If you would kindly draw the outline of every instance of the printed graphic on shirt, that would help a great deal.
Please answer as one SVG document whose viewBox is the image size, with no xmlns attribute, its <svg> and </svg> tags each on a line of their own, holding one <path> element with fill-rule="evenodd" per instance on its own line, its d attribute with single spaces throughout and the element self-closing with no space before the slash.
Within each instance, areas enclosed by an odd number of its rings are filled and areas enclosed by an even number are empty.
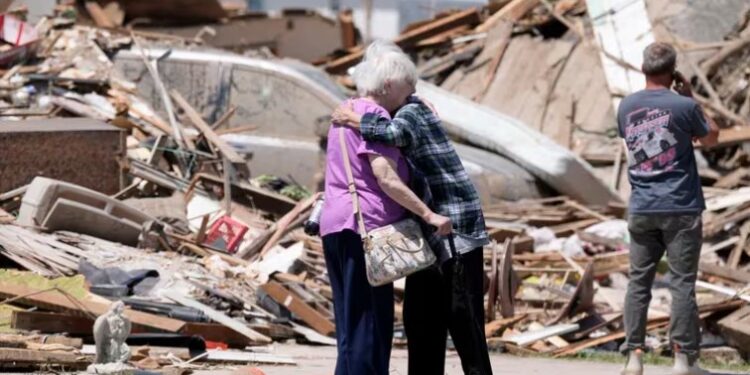
<svg viewBox="0 0 750 375">
<path fill-rule="evenodd" d="M 670 129 L 670 122 L 672 115 L 669 110 L 651 109 L 647 108 L 632 112 L 627 115 L 625 131 L 625 138 L 629 153 L 629 164 L 630 172 L 635 175 L 653 175 L 673 168 L 676 157 L 676 150 L 677 140 L 674 134 Z"/>
</svg>

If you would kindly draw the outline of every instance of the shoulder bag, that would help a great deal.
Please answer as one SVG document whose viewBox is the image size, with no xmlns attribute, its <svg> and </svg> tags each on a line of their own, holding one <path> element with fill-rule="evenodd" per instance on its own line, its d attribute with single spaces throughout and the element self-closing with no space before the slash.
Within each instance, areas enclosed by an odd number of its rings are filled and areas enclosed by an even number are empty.
<svg viewBox="0 0 750 375">
<path fill-rule="evenodd" d="M 420 226 L 414 219 L 409 218 L 373 230 L 368 233 L 366 229 L 353 176 L 343 126 L 339 130 L 339 138 L 348 184 L 348 190 L 351 195 L 353 211 L 358 223 L 359 232 L 362 237 L 367 276 L 369 283 L 373 286 L 380 286 L 394 281 L 430 266 L 436 261 L 436 256 L 429 246 Z"/>
</svg>

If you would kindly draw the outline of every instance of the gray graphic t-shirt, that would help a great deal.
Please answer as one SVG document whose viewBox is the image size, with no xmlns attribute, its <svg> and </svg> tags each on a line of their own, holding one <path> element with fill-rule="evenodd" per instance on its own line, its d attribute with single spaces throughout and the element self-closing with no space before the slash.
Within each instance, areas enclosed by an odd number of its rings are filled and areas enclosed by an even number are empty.
<svg viewBox="0 0 750 375">
<path fill-rule="evenodd" d="M 620 136 L 625 139 L 628 150 L 629 178 L 632 188 L 630 200 L 630 214 L 697 214 L 705 209 L 705 205 L 697 169 L 692 141 L 696 137 L 702 137 L 708 134 L 709 127 L 700 107 L 693 99 L 681 96 L 667 89 L 659 90 L 642 90 L 623 99 L 618 110 L 618 125 Z"/>
</svg>

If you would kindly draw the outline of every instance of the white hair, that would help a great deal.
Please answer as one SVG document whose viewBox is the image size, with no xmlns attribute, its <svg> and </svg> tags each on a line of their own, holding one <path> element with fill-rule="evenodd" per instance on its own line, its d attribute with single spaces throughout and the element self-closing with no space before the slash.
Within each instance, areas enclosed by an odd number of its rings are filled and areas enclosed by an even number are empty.
<svg viewBox="0 0 750 375">
<path fill-rule="evenodd" d="M 393 42 L 388 40 L 378 39 L 371 43 L 367 48 L 364 54 L 363 61 L 371 60 L 381 55 L 386 52 L 403 52 L 403 50 Z"/>
<path fill-rule="evenodd" d="M 356 67 L 352 77 L 357 87 L 357 90 L 360 95 L 384 95 L 386 82 L 391 81 L 401 81 L 413 84 L 417 83 L 417 73 L 415 65 L 407 55 L 401 51 L 401 49 L 391 42 L 382 42 L 376 41 L 369 46 L 364 55 L 363 61 L 359 63 Z"/>
</svg>

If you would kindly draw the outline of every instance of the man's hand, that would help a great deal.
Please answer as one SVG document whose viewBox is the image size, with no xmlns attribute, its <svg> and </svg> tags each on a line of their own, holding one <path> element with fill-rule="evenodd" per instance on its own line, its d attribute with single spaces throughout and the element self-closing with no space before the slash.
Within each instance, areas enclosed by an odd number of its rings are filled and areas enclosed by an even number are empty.
<svg viewBox="0 0 750 375">
<path fill-rule="evenodd" d="M 358 128 L 361 121 L 362 116 L 355 112 L 353 108 L 353 104 L 350 100 L 335 109 L 331 116 L 333 122 L 339 124 L 348 126 Z"/>
<path fill-rule="evenodd" d="M 693 98 L 692 86 L 682 73 L 678 71 L 674 71 L 674 84 L 673 89 L 679 94 L 683 96 L 689 97 Z"/>
<path fill-rule="evenodd" d="M 452 231 L 452 222 L 450 218 L 432 212 L 424 218 L 427 223 L 437 228 L 437 234 L 442 236 L 449 235 Z"/>
</svg>

